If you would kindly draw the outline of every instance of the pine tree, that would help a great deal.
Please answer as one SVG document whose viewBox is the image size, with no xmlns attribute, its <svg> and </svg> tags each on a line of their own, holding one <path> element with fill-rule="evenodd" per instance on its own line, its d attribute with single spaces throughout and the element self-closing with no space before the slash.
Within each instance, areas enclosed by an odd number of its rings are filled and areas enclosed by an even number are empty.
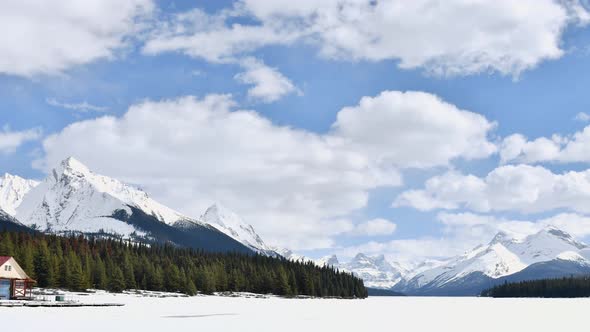
<svg viewBox="0 0 590 332">
<path fill-rule="evenodd" d="M 53 285 L 53 277 L 52 268 L 50 265 L 50 253 L 44 240 L 39 245 L 38 251 L 34 259 L 34 268 L 35 274 L 37 278 L 37 283 L 39 287 L 49 287 Z"/>
<path fill-rule="evenodd" d="M 11 233 L 5 231 L 2 235 L 2 241 L 0 241 L 0 256 L 15 256 L 15 252 L 13 239 L 12 238 Z"/>
<path fill-rule="evenodd" d="M 104 263 L 100 257 L 97 257 L 94 264 L 94 268 L 92 274 L 92 278 L 94 287 L 98 289 L 106 289 L 108 284 L 108 278 L 106 273 L 106 269 Z"/>
<path fill-rule="evenodd" d="M 113 292 L 122 292 L 125 288 L 125 281 L 123 273 L 121 269 L 117 266 L 113 266 L 111 273 L 109 286 L 109 290 Z"/>
</svg>

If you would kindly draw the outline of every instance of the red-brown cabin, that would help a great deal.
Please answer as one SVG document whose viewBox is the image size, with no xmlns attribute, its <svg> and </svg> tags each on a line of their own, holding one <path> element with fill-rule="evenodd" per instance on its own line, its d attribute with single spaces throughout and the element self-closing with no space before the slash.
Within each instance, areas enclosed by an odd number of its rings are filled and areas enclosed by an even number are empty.
<svg viewBox="0 0 590 332">
<path fill-rule="evenodd" d="M 32 289 L 35 281 L 29 277 L 19 265 L 13 257 L 7 256 L 0 256 L 0 299 L 23 299 L 32 297 Z"/>
</svg>

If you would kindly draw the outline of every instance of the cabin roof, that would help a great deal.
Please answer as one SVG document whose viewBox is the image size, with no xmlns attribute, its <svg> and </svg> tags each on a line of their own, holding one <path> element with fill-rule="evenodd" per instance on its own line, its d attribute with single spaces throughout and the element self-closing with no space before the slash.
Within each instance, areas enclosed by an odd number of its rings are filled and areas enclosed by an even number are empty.
<svg viewBox="0 0 590 332">
<path fill-rule="evenodd" d="M 2 265 L 12 258 L 11 256 L 0 256 L 0 266 Z"/>
</svg>

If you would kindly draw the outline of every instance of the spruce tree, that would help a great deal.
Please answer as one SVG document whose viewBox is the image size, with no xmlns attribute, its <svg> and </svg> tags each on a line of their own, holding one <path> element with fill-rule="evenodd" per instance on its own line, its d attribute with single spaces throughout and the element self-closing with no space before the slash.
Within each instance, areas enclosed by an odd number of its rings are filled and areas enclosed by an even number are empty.
<svg viewBox="0 0 590 332">
<path fill-rule="evenodd" d="M 123 273 L 121 269 L 117 266 L 113 266 L 112 269 L 110 277 L 109 290 L 113 292 L 122 292 L 125 288 L 125 281 Z"/>
</svg>

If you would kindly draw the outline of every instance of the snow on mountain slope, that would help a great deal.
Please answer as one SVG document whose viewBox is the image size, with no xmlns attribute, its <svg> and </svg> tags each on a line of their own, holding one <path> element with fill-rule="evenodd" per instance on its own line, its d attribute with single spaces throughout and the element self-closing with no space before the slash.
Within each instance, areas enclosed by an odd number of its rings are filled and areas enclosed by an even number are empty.
<svg viewBox="0 0 590 332">
<path fill-rule="evenodd" d="M 265 243 L 252 226 L 248 224 L 238 215 L 232 211 L 218 203 L 215 203 L 207 209 L 200 219 L 204 222 L 215 227 L 222 232 L 253 249 L 257 252 L 273 256 L 278 254 L 274 249 L 265 244 Z"/>
<path fill-rule="evenodd" d="M 321 266 L 328 266 L 351 273 L 363 279 L 365 286 L 376 288 L 391 288 L 400 281 L 404 274 L 409 272 L 398 264 L 388 262 L 383 255 L 377 256 L 368 256 L 362 253 L 358 253 L 353 259 L 346 263 L 340 263 L 336 255 L 326 256 L 315 261 L 316 265 Z"/>
<path fill-rule="evenodd" d="M 17 209 L 16 217 L 21 223 L 44 231 L 59 232 L 77 231 L 90 233 L 101 232 L 114 233 L 120 235 L 128 236 L 137 231 L 134 227 L 112 217 L 114 211 L 123 210 L 130 214 L 129 205 L 137 208 L 165 223 L 172 224 L 179 220 L 187 218 L 171 209 L 153 200 L 143 191 L 114 179 L 93 173 L 85 166 L 73 158 L 68 158 L 52 171 L 49 176 L 26 195 Z"/>
<path fill-rule="evenodd" d="M 10 215 L 15 217 L 16 210 L 21 203 L 24 197 L 28 192 L 39 184 L 37 181 L 24 179 L 20 177 L 5 173 L 4 176 L 0 177 L 0 208 Z"/>
<path fill-rule="evenodd" d="M 351 272 L 362 279 L 366 286 L 377 288 L 391 288 L 401 280 L 404 272 L 399 266 L 395 267 L 385 259 L 383 255 L 371 257 L 361 253 L 358 253 L 352 260 L 347 263 L 339 265 L 343 270 Z"/>
<path fill-rule="evenodd" d="M 574 240 L 570 235 L 556 228 L 550 227 L 521 239 L 515 239 L 502 232 L 497 234 L 488 245 L 482 245 L 475 248 L 471 251 L 451 259 L 436 267 L 423 271 L 407 281 L 406 286 L 415 289 L 427 286 L 431 288 L 441 287 L 449 283 L 456 281 L 473 273 L 477 272 L 494 279 L 514 274 L 535 263 L 551 261 L 557 259 L 574 261 L 579 263 L 590 264 L 584 257 L 587 246 Z"/>
<path fill-rule="evenodd" d="M 271 247 L 272 251 L 276 253 L 286 259 L 291 261 L 298 262 L 313 262 L 317 264 L 314 260 L 305 256 L 294 253 L 292 250 L 286 248 L 276 247 Z M 324 265 L 319 265 L 322 266 Z"/>
<path fill-rule="evenodd" d="M 340 264 L 336 255 L 330 255 L 332 256 L 327 256 L 319 259 L 315 261 L 316 265 L 323 267 L 326 266 L 338 268 L 340 268 Z"/>
</svg>

